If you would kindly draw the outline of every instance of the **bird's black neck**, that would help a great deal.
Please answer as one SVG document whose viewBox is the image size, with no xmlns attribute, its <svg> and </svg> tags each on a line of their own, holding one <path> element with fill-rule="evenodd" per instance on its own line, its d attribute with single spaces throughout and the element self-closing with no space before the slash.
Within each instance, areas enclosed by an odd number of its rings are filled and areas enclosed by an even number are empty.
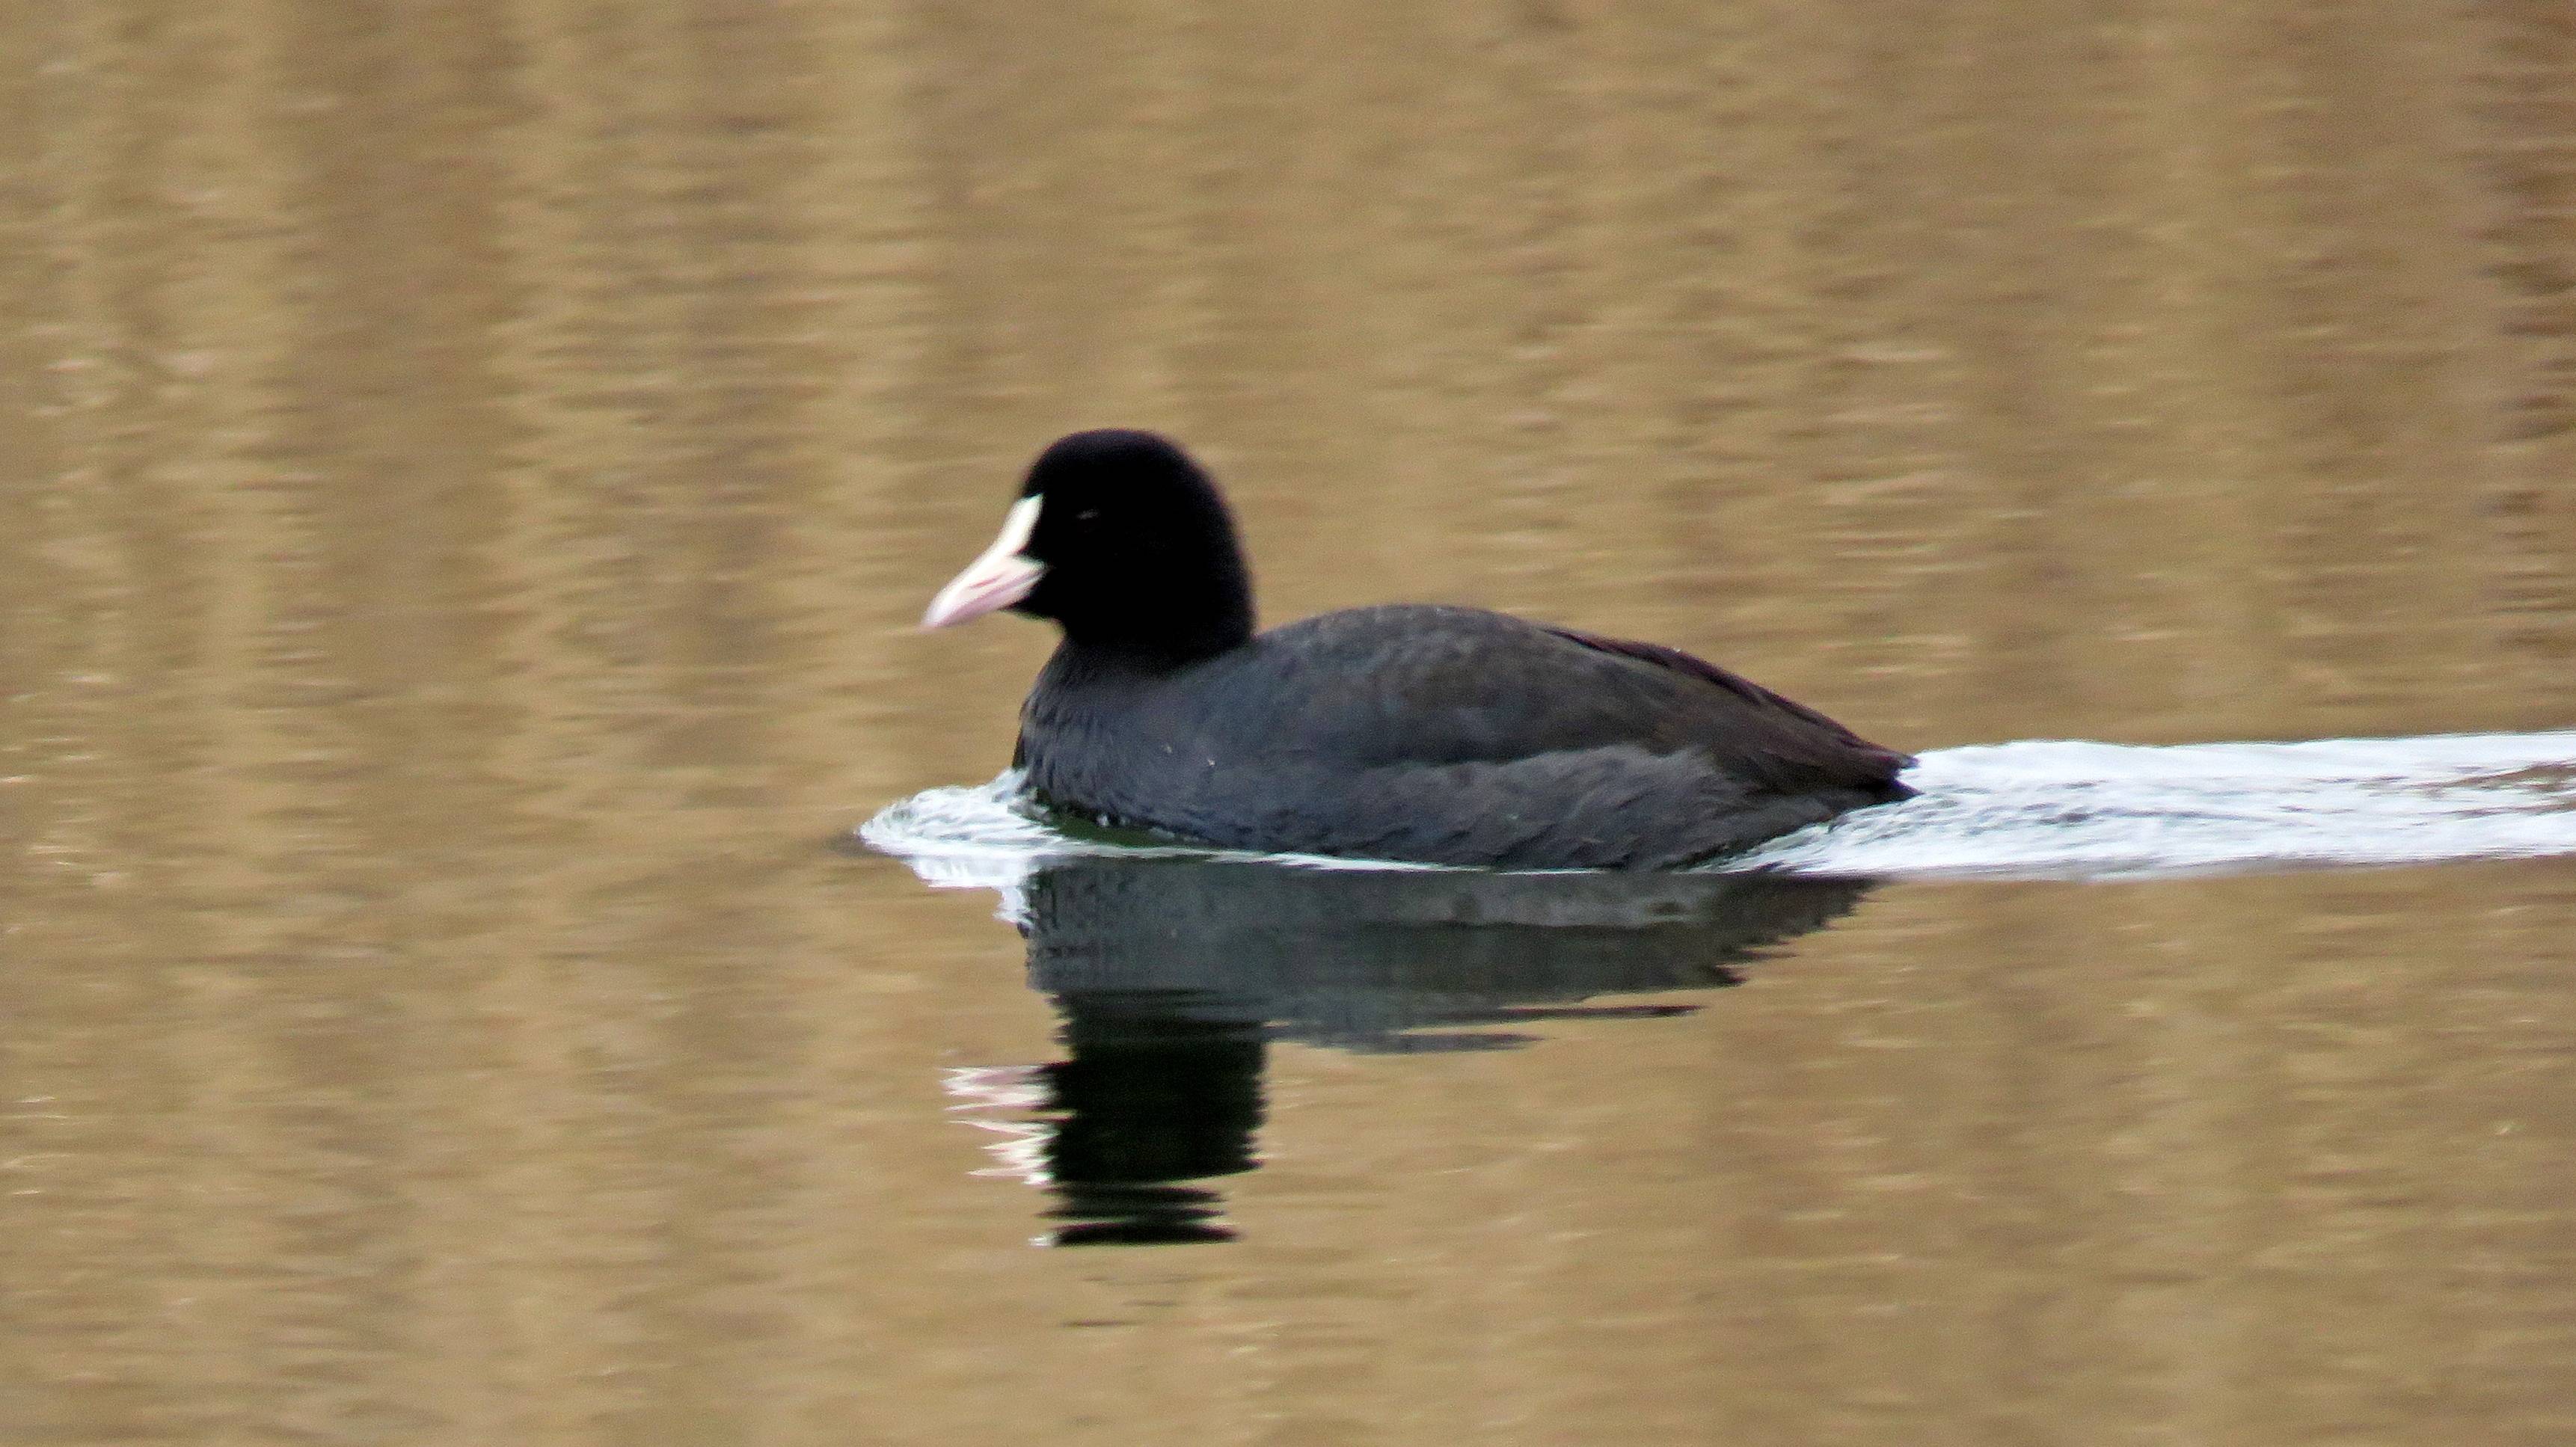
<svg viewBox="0 0 2576 1447">
<path fill-rule="evenodd" d="M 1069 651 L 1135 669 L 1166 672 L 1245 645 L 1254 635 L 1255 620 L 1249 576 L 1238 551 L 1229 545 L 1196 558 L 1176 557 L 1125 576 L 1091 576 L 1050 612 L 1063 629 Z"/>
</svg>

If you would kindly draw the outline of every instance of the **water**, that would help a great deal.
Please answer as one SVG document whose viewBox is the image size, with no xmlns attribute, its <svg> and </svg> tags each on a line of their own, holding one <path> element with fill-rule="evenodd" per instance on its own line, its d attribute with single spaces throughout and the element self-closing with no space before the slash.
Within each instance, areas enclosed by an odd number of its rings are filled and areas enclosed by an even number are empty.
<svg viewBox="0 0 2576 1447">
<path fill-rule="evenodd" d="M 1810 828 L 1716 869 L 1642 877 L 1579 871 L 1521 875 L 1119 842 L 1057 830 L 1022 802 L 1015 772 L 979 788 L 940 787 L 887 807 L 856 834 L 936 887 L 990 889 L 1027 942 L 1030 984 L 1055 1006 L 1069 1058 L 1042 1066 L 968 1067 L 948 1072 L 954 1112 L 995 1135 L 986 1172 L 1052 1192 L 1050 1245 L 1206 1243 L 1235 1240 L 1213 1181 L 1258 1168 L 1267 1048 L 1274 1040 L 1377 1053 L 1494 1049 L 1532 1044 L 1543 1022 L 1689 1015 L 1698 1003 L 1596 1004 L 1601 997 L 1698 991 L 1743 983 L 1742 967 L 1850 913 L 1874 886 L 1904 878 L 2122 880 L 2262 869 L 2385 866 L 2576 854 L 2576 733 L 2150 747 L 2042 741 L 1934 751 L 1908 773 L 1919 796 Z"/>
<path fill-rule="evenodd" d="M 2560 1443 L 2576 1436 L 2576 863 L 2566 850 L 2575 650 L 2575 59 L 2560 0 L 2456 8 L 1602 5 L 941 8 L 853 3 L 120 1 L 0 12 L 0 907 L 0 1443 L 708 1443 Z M 1071 848 L 997 807 L 1016 706 L 1049 640 L 1015 619 L 922 636 L 924 601 L 990 535 L 1025 459 L 1058 431 L 1113 422 L 1172 430 L 1212 462 L 1241 511 L 1269 619 L 1394 598 L 1475 603 L 1697 651 L 1925 758 L 1923 799 L 1780 845 L 1768 872 L 1641 880 L 1306 867 Z"/>
</svg>

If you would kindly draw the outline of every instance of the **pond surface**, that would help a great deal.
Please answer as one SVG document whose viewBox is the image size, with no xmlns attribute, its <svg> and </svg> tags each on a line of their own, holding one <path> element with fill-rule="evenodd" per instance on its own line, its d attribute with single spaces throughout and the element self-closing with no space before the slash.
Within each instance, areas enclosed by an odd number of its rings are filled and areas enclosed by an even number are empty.
<svg viewBox="0 0 2576 1447">
<path fill-rule="evenodd" d="M 0 846 L 0 1442 L 16 1443 L 1941 1443 L 2561 1444 L 2576 1433 L 2576 481 L 2576 41 L 2559 0 L 2409 10 L 1966 3 L 1073 6 L 551 0 L 115 0 L 0 15 Z M 1058 431 L 1113 422 L 1174 432 L 1230 487 L 1272 620 L 1391 598 L 1468 602 L 1690 648 L 1927 758 L 1923 806 L 1781 846 L 1790 874 L 1518 880 L 1052 850 L 986 794 L 1047 635 L 1014 619 L 921 636 L 921 604 L 989 535 L 1026 459 Z"/>
</svg>

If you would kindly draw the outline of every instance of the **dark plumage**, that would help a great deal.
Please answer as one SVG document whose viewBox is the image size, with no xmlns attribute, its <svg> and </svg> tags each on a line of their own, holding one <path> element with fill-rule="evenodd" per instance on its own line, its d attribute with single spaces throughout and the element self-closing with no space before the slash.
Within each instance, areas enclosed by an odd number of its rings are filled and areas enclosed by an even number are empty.
<svg viewBox="0 0 2576 1447">
<path fill-rule="evenodd" d="M 1511 868 L 1665 868 L 1711 860 L 1850 809 L 1909 796 L 1897 775 L 1912 759 L 1864 741 L 1831 720 L 1688 654 L 1466 608 L 1399 604 L 1330 613 L 1255 635 L 1249 581 L 1230 516 L 1209 478 L 1171 443 L 1141 431 L 1094 431 L 1062 438 L 1033 464 L 1001 540 L 942 593 L 924 621 L 933 627 L 1004 607 L 1059 622 L 1065 637 L 1025 703 L 1017 759 L 1040 801 L 1072 814 L 1225 847 Z"/>
</svg>

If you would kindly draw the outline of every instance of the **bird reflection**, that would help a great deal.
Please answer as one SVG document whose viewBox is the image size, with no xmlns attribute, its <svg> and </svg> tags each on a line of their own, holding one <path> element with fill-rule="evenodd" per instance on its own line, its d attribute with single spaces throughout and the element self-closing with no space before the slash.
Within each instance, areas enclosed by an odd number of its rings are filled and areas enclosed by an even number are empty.
<svg viewBox="0 0 2576 1447">
<path fill-rule="evenodd" d="M 1737 983 L 1736 967 L 1776 943 L 1822 927 L 1854 906 L 1868 883 L 1768 875 L 1495 874 L 1474 872 L 1313 870 L 1257 862 L 1091 857 L 1052 865 L 1028 880 L 1014 908 L 1027 940 L 1030 982 L 1058 1007 L 1068 1058 L 1033 1070 L 963 1072 L 951 1082 L 958 1094 L 1023 1115 L 1023 1123 L 981 1122 L 1014 1137 L 997 1152 L 1054 1194 L 1055 1245 L 1228 1241 L 1221 1195 L 1204 1183 L 1257 1168 L 1267 1046 L 1280 1040 L 1375 1052 L 1508 1048 L 1534 1039 L 1526 1027 L 1556 1019 L 1688 1014 L 1696 1004 L 1590 1004 L 1601 996 L 1709 988 Z"/>
</svg>

